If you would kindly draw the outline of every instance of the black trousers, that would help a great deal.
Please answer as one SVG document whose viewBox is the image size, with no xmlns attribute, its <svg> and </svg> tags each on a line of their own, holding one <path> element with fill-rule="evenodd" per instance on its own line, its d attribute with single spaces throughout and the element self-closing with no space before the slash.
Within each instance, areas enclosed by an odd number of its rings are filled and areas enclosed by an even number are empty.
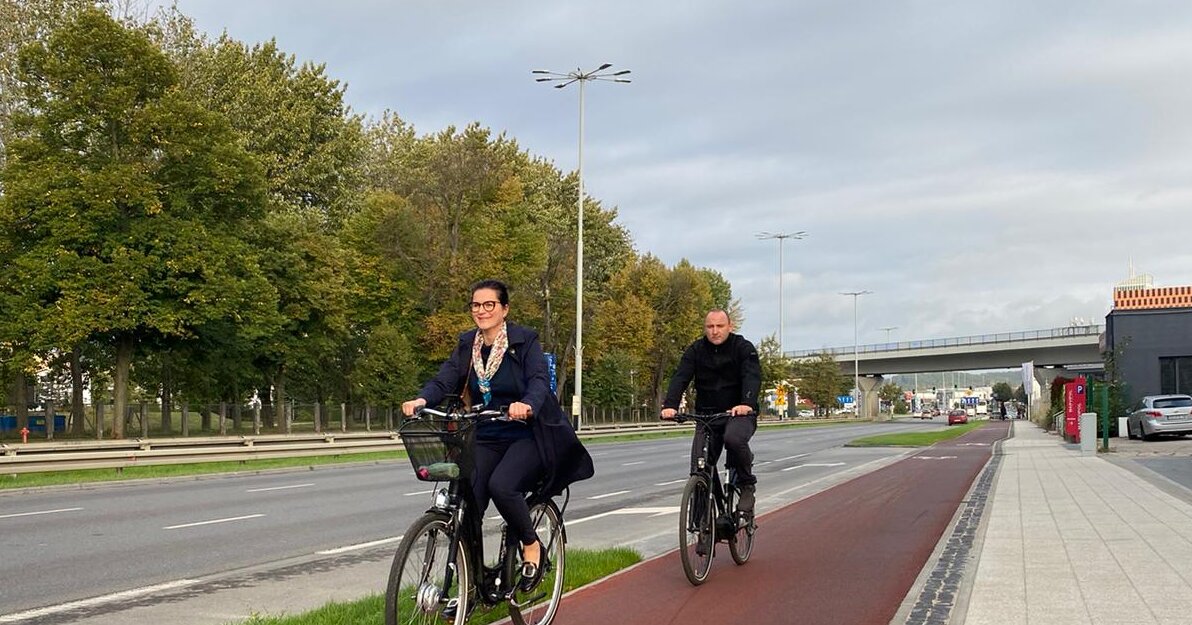
<svg viewBox="0 0 1192 625">
<path fill-rule="evenodd" d="M 544 472 L 535 440 L 530 438 L 511 440 L 497 440 L 477 439 L 475 448 L 474 494 L 480 516 L 484 514 L 491 499 L 500 514 L 510 528 L 512 536 L 517 537 L 523 545 L 533 543 L 537 538 L 526 500 L 526 494 L 535 488 Z"/>
<path fill-rule="evenodd" d="M 695 462 L 702 450 L 704 433 L 709 432 L 713 435 L 709 445 L 710 460 L 714 464 L 718 461 L 722 449 L 727 449 L 726 465 L 737 471 L 737 485 L 755 485 L 757 480 L 752 471 L 753 455 L 748 444 L 757 427 L 757 415 L 748 416 L 734 416 L 719 425 L 710 428 L 698 427 L 692 443 L 692 471 L 695 471 Z"/>
</svg>

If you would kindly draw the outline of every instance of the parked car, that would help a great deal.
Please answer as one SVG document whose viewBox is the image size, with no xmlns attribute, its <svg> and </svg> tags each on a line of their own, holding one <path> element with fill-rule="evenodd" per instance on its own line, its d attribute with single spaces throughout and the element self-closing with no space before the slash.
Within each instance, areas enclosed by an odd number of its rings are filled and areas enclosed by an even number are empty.
<svg viewBox="0 0 1192 625">
<path fill-rule="evenodd" d="M 947 419 L 947 423 L 949 426 L 955 424 L 963 424 L 968 423 L 968 415 L 965 409 L 953 409 L 948 412 Z"/>
<path fill-rule="evenodd" d="M 1153 440 L 1157 434 L 1192 434 L 1192 396 L 1186 395 L 1170 394 L 1143 397 L 1128 416 L 1127 425 L 1128 435 L 1130 439 L 1141 438 L 1145 440 Z"/>
<path fill-rule="evenodd" d="M 931 409 L 926 409 L 920 413 L 913 415 L 917 418 L 924 419 L 933 419 L 933 413 Z"/>
</svg>

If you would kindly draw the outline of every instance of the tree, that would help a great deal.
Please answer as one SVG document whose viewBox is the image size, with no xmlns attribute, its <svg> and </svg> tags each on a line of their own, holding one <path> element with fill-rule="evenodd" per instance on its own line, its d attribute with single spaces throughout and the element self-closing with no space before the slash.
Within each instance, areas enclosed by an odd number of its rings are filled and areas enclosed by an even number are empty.
<svg viewBox="0 0 1192 625">
<path fill-rule="evenodd" d="M 903 400 L 903 389 L 898 385 L 891 383 L 886 383 L 880 387 L 878 393 L 879 399 L 890 404 L 892 413 L 895 409 L 897 403 Z M 905 411 L 905 402 L 903 402 L 904 409 Z"/>
<path fill-rule="evenodd" d="M 1010 384 L 1004 381 L 999 381 L 993 385 L 991 394 L 993 400 L 1000 402 L 1009 402 L 1013 397 L 1014 391 Z"/>
<path fill-rule="evenodd" d="M 781 353 L 779 347 L 776 335 L 771 335 L 764 338 L 757 346 L 761 371 L 761 386 L 763 390 L 773 388 L 781 388 L 786 389 L 792 377 L 794 366 L 792 360 Z M 788 403 L 794 404 L 794 397 L 789 395 Z"/>
<path fill-rule="evenodd" d="M 851 380 L 841 371 L 840 366 L 830 353 L 824 352 L 810 359 L 797 362 L 795 366 L 795 373 L 798 378 L 797 386 L 802 396 L 810 400 L 816 407 L 819 414 L 826 414 L 829 409 L 838 406 L 837 397 L 851 389 Z"/>
<path fill-rule="evenodd" d="M 1014 399 L 1020 403 L 1025 405 L 1028 401 L 1028 397 L 1024 385 L 1020 385 L 1014 390 Z"/>
<path fill-rule="evenodd" d="M 11 268 L 0 281 L 5 300 L 42 313 L 25 323 L 35 350 L 73 350 L 89 339 L 99 340 L 114 351 L 115 436 L 122 436 L 130 366 L 138 343 L 194 336 L 207 324 L 229 319 L 246 328 L 266 322 L 276 297 L 258 269 L 256 252 L 239 236 L 264 208 L 260 171 L 222 119 L 196 105 L 177 90 L 172 66 L 144 35 L 122 27 L 101 11 L 89 8 L 49 35 L 47 43 L 35 42 L 22 50 L 18 77 L 28 110 L 13 116 L 14 131 L 3 176 L 6 192 L 0 205 L 0 229 Z"/>
</svg>

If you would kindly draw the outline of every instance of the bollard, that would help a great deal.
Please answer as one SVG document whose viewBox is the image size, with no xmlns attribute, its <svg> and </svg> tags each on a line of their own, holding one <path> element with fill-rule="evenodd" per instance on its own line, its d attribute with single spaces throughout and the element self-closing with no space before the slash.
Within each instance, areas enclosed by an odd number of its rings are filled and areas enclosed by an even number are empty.
<svg viewBox="0 0 1192 625">
<path fill-rule="evenodd" d="M 1093 412 L 1085 412 L 1080 415 L 1079 420 L 1079 431 L 1080 441 L 1079 443 L 1082 455 L 1095 455 L 1096 451 L 1096 431 L 1097 413 Z"/>
</svg>

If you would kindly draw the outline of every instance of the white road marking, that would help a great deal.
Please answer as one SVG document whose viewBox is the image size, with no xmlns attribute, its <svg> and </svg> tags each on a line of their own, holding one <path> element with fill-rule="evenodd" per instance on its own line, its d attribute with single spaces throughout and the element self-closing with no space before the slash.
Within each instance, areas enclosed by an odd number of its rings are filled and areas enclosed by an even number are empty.
<svg viewBox="0 0 1192 625">
<path fill-rule="evenodd" d="M 633 462 L 623 463 L 622 466 L 632 466 L 636 465 L 645 464 L 646 461 L 635 461 Z"/>
<path fill-rule="evenodd" d="M 0 515 L 0 519 L 9 518 L 50 514 L 62 512 L 66 512 L 84 510 L 80 507 L 75 507 L 73 508 L 69 508 L 17 513 Z"/>
<path fill-rule="evenodd" d="M 802 453 L 804 454 L 799 454 L 792 456 L 781 458 L 774 460 L 774 462 L 781 462 L 795 459 L 803 457 L 810 455 L 810 453 Z"/>
<path fill-rule="evenodd" d="M 960 446 L 989 446 L 989 443 L 964 443 L 957 445 Z"/>
<path fill-rule="evenodd" d="M 432 488 L 432 490 L 419 491 L 408 493 L 403 494 L 403 496 L 415 496 L 429 494 L 436 492 Z"/>
<path fill-rule="evenodd" d="M 620 490 L 622 491 L 617 491 L 600 495 L 588 497 L 587 499 L 592 500 L 597 500 L 618 495 L 626 494 L 632 491 L 628 490 Z"/>
<path fill-rule="evenodd" d="M 200 580 L 188 579 L 183 579 L 174 581 L 115 593 L 91 598 L 4 615 L 0 615 L 0 623 L 13 623 L 79 609 L 115 602 L 172 589 L 179 588 L 197 583 Z"/>
<path fill-rule="evenodd" d="M 838 473 L 832 473 L 770 495 L 766 499 L 770 501 L 779 500 L 789 494 L 816 484 L 822 482 L 838 478 Z M 854 472 L 857 472 L 871 465 L 890 461 L 888 458 L 879 458 L 850 469 Z"/>
<path fill-rule="evenodd" d="M 773 461 L 760 461 L 762 462 L 758 462 L 754 463 L 754 466 L 760 466 L 772 463 Z"/>
<path fill-rule="evenodd" d="M 350 551 L 362 549 L 384 544 L 400 541 L 404 536 L 399 536 L 361 543 L 342 547 L 315 552 L 320 555 L 333 555 Z"/>
<path fill-rule="evenodd" d="M 615 515 L 636 515 L 640 514 L 649 515 L 652 517 L 678 513 L 679 507 L 636 508 L 625 508 L 614 510 L 567 522 L 567 526 L 571 527 L 584 522 Z"/>
<path fill-rule="evenodd" d="M 681 483 L 685 483 L 688 479 L 677 479 L 679 480 L 674 480 L 655 484 L 655 486 L 666 486 Z"/>
<path fill-rule="evenodd" d="M 299 484 L 283 486 L 252 489 L 245 490 L 247 492 L 251 493 L 256 492 L 261 492 L 282 490 L 309 487 L 314 485 L 314 483 L 306 483 L 304 484 Z"/>
<path fill-rule="evenodd" d="M 808 467 L 831 467 L 842 466 L 847 463 L 841 462 L 836 463 L 808 463 L 804 464 L 796 465 L 782 469 L 783 472 L 801 468 Z"/>
<path fill-rule="evenodd" d="M 230 522 L 255 518 L 264 517 L 264 514 L 254 514 L 242 516 L 218 519 L 163 527 L 163 529 L 169 530 L 214 524 Z"/>
<path fill-rule="evenodd" d="M 939 460 L 954 459 L 958 456 L 923 456 L 911 456 L 915 459 L 926 460 Z"/>
</svg>

